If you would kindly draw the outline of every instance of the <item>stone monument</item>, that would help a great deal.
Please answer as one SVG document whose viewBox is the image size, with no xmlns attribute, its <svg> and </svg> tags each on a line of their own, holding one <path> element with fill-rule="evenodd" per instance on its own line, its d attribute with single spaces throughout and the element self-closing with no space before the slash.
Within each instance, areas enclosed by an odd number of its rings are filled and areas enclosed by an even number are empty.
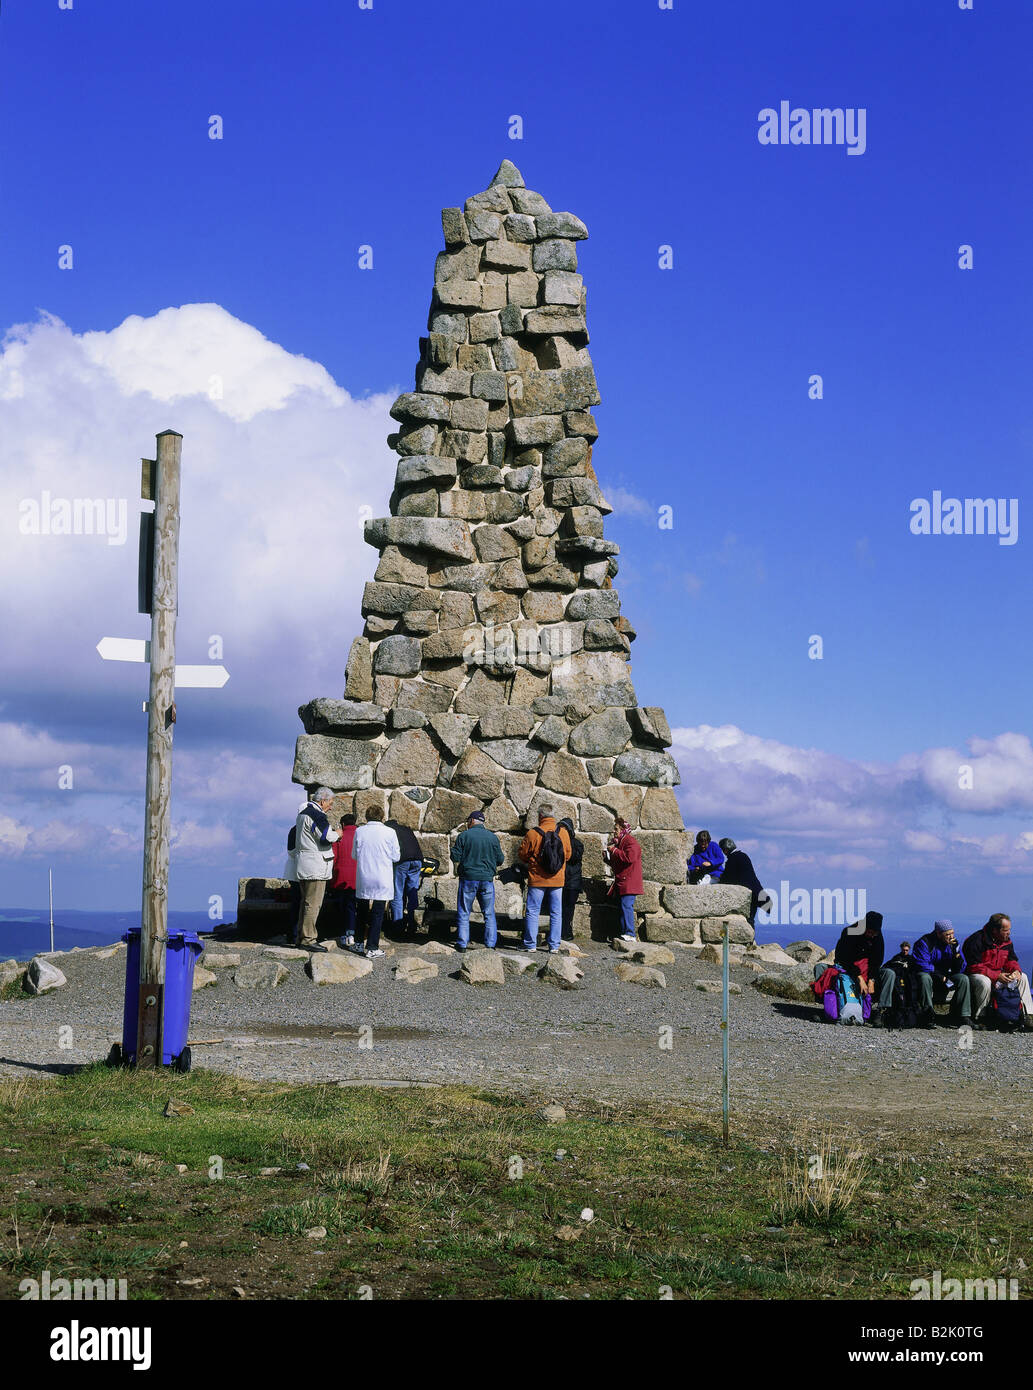
<svg viewBox="0 0 1033 1390">
<path fill-rule="evenodd" d="M 323 784 L 338 792 L 333 815 L 379 802 L 389 816 L 412 827 L 441 871 L 424 886 L 427 910 L 454 911 L 456 894 L 448 847 L 472 810 L 482 808 L 512 867 L 521 838 L 545 800 L 571 819 L 584 845 L 585 898 L 574 921 L 576 934 L 614 935 L 617 916 L 602 855 L 617 813 L 627 818 L 641 844 L 645 890 L 637 906 L 646 939 L 716 940 L 718 915 L 741 912 L 743 890 L 705 891 L 685 886 L 689 841 L 672 787 L 680 781 L 663 710 L 638 704 L 628 662 L 634 633 L 615 588 L 618 546 L 603 533 L 608 507 L 591 464 L 597 429 L 591 410 L 600 400 L 588 347 L 586 293 L 576 265 L 586 226 L 570 212 L 555 212 L 506 159 L 486 190 L 441 213 L 445 248 L 437 257 L 427 335 L 421 339 L 414 391 L 401 395 L 390 410 L 399 427 L 387 440 L 398 457 L 389 516 L 365 523 L 365 538 L 380 558 L 363 598 L 364 631 L 350 646 L 342 698 L 316 698 L 303 706 L 292 779 L 307 786 Z M 500 918 L 520 915 L 520 887 L 505 872 L 497 894 Z"/>
</svg>

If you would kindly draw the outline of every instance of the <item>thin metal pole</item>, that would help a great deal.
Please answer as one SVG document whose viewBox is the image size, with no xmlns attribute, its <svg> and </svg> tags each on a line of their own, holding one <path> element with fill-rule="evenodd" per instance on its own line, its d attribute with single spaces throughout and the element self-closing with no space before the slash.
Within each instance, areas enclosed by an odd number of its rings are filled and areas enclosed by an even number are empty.
<svg viewBox="0 0 1033 1390">
<path fill-rule="evenodd" d="M 158 434 L 152 493 L 155 501 L 153 581 L 152 590 L 145 826 L 136 1066 L 149 1068 L 161 1065 L 163 1010 L 166 957 L 172 756 L 172 738 L 176 715 L 174 700 L 175 662 L 175 633 L 178 599 L 178 556 L 180 509 L 180 464 L 182 437 L 172 430 Z"/>
<path fill-rule="evenodd" d="M 729 1141 L 729 1024 L 728 1020 L 729 1008 L 729 933 L 727 923 L 723 926 L 722 967 L 722 1062 L 723 1066 L 722 1087 L 723 1144 L 727 1148 Z"/>
<path fill-rule="evenodd" d="M 52 868 L 48 869 L 49 889 L 50 919 L 50 950 L 52 954 L 55 948 L 54 937 L 53 898 L 53 889 Z"/>
</svg>

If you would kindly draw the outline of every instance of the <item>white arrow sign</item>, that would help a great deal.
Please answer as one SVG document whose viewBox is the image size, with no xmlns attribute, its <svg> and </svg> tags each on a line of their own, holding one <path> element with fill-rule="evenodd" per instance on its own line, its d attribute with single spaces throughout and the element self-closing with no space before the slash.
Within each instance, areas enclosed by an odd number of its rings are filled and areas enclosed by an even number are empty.
<svg viewBox="0 0 1033 1390">
<path fill-rule="evenodd" d="M 223 665 L 180 665 L 175 666 L 174 685 L 180 688 L 222 688 L 229 678 L 229 673 Z M 124 639 L 104 636 L 97 645 L 97 650 L 103 659 L 136 662 L 148 662 L 150 642 L 142 639 Z"/>
<path fill-rule="evenodd" d="M 97 645 L 97 649 L 103 660 L 115 660 L 137 662 L 145 662 L 149 660 L 149 642 L 142 639 L 123 639 L 112 637 L 104 637 Z"/>
<path fill-rule="evenodd" d="M 177 665 L 175 669 L 175 685 L 180 688 L 193 687 L 221 688 L 229 678 L 229 673 L 223 665 Z"/>
</svg>

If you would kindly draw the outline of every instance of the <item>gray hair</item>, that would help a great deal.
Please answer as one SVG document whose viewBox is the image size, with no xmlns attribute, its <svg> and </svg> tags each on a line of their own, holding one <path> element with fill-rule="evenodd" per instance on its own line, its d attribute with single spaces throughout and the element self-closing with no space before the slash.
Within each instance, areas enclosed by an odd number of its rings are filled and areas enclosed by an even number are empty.
<svg viewBox="0 0 1033 1390">
<path fill-rule="evenodd" d="M 545 817 L 551 817 L 554 813 L 554 809 L 552 805 L 548 803 L 542 803 L 538 808 L 538 816 L 539 820 Z"/>
<path fill-rule="evenodd" d="M 333 791 L 324 786 L 319 786 L 311 793 L 311 801 L 319 803 L 325 800 L 332 800 L 334 796 Z"/>
</svg>

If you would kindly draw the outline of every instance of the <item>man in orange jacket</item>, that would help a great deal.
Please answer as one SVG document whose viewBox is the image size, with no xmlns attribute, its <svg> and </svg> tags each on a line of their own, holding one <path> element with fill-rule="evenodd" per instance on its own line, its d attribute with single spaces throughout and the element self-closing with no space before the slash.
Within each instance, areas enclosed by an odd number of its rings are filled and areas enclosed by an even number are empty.
<svg viewBox="0 0 1033 1390">
<path fill-rule="evenodd" d="M 566 829 L 562 826 L 558 829 L 551 804 L 543 803 L 539 808 L 538 827 L 528 830 L 518 850 L 518 858 L 527 866 L 528 880 L 523 949 L 529 952 L 536 951 L 539 921 L 543 898 L 547 902 L 549 917 L 549 953 L 559 952 L 562 927 L 562 895 L 566 864 L 571 856 L 571 843 Z"/>
</svg>

